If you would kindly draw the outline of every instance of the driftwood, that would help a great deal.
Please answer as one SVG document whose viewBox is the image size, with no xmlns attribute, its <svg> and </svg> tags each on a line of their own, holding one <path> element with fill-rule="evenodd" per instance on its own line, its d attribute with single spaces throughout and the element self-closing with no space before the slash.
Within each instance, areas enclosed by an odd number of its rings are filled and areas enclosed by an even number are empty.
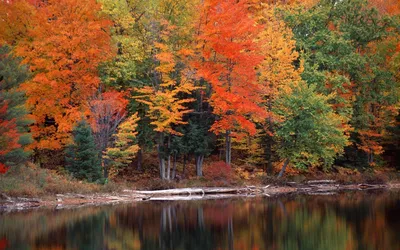
<svg viewBox="0 0 400 250">
<path fill-rule="evenodd" d="M 367 184 L 339 185 L 333 180 L 312 180 L 305 183 L 299 183 L 291 182 L 286 186 L 275 186 L 271 185 L 263 186 L 250 186 L 234 188 L 218 187 L 211 187 L 185 188 L 161 190 L 150 191 L 130 190 L 124 190 L 120 193 L 113 193 L 93 194 L 89 195 L 68 193 L 64 194 L 57 194 L 53 201 L 43 201 L 39 199 L 18 197 L 14 198 L 8 196 L 0 193 L 0 210 L 18 210 L 30 208 L 37 208 L 41 206 L 56 206 L 57 209 L 62 208 L 70 208 L 91 205 L 116 204 L 137 201 L 178 201 L 191 200 L 218 199 L 240 197 L 269 197 L 275 195 L 291 193 L 298 193 L 310 195 L 332 195 L 341 190 L 363 190 L 389 188 L 390 186 L 378 184 L 377 185 Z"/>
<path fill-rule="evenodd" d="M 306 184 L 329 184 L 336 183 L 336 181 L 334 180 L 311 180 L 306 182 L 308 183 Z"/>
<path fill-rule="evenodd" d="M 204 195 L 208 194 L 229 193 L 237 193 L 243 188 L 190 188 L 181 188 L 177 189 L 172 189 L 162 190 L 148 191 L 128 190 L 124 190 L 124 192 L 128 192 L 133 194 L 144 195 L 156 196 L 171 195 L 189 195 L 200 194 Z"/>
</svg>

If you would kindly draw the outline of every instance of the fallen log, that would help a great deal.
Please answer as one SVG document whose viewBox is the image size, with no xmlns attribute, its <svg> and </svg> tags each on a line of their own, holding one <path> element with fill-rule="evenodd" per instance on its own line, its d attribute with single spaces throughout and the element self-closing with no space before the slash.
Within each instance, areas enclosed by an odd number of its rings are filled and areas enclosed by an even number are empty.
<svg viewBox="0 0 400 250">
<path fill-rule="evenodd" d="M 336 180 L 311 180 L 306 182 L 308 183 L 306 184 L 329 184 L 336 183 Z"/>
<path fill-rule="evenodd" d="M 189 196 L 199 194 L 203 195 L 203 196 L 207 194 L 235 194 L 248 189 L 238 188 L 179 188 L 177 189 L 173 189 L 159 190 L 151 191 L 129 190 L 123 190 L 123 192 L 128 192 L 132 194 L 143 195 L 149 195 L 153 197 L 156 196 L 180 195 L 185 195 Z"/>
</svg>

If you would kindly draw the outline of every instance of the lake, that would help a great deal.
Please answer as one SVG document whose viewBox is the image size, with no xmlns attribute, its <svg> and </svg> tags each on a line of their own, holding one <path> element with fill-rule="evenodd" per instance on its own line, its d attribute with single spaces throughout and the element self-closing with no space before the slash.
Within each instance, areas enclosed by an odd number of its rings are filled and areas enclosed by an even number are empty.
<svg viewBox="0 0 400 250">
<path fill-rule="evenodd" d="M 335 195 L 323 196 L 295 195 L 276 197 L 240 198 L 232 199 L 176 202 L 145 202 L 129 204 L 101 206 L 67 209 L 40 209 L 15 212 L 0 212 L 0 250 L 7 249 L 17 250 L 21 249 L 54 250 L 68 249 L 103 250 L 136 249 L 206 250 L 211 249 L 259 250 L 263 249 L 292 250 L 400 250 L 400 192 L 374 191 L 372 192 L 349 192 Z"/>
</svg>

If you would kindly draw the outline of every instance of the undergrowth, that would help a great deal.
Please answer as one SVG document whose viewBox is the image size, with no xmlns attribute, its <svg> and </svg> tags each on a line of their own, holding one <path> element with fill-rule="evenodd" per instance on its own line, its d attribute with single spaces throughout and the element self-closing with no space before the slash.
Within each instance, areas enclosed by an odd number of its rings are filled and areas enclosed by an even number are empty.
<svg viewBox="0 0 400 250">
<path fill-rule="evenodd" d="M 28 164 L 27 166 L 19 166 L 11 168 L 6 174 L 0 176 L 0 193 L 4 193 L 10 196 L 17 197 L 33 197 L 63 193 L 77 193 L 84 194 L 100 192 L 111 192 L 120 191 L 123 187 L 123 185 L 110 182 L 104 185 L 89 183 L 83 181 L 79 181 L 66 174 L 61 174 L 57 173 L 53 170 L 39 168 L 32 164 Z"/>
</svg>

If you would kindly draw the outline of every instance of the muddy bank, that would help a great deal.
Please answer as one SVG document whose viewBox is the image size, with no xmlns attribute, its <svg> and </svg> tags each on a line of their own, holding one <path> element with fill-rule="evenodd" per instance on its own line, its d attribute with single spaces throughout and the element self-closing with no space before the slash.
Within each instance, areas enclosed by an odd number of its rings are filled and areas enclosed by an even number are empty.
<svg viewBox="0 0 400 250">
<path fill-rule="evenodd" d="M 184 188 L 150 191 L 131 190 L 127 189 L 117 193 L 98 193 L 87 195 L 73 193 L 59 194 L 51 196 L 36 198 L 10 197 L 4 194 L 0 194 L 0 211 L 6 211 L 30 209 L 41 208 L 43 207 L 61 209 L 74 208 L 82 206 L 93 206 L 111 204 L 150 201 L 187 200 L 220 199 L 237 197 L 272 196 L 297 193 L 301 194 L 316 195 L 333 195 L 341 191 L 352 190 L 391 189 L 400 189 L 400 183 L 379 184 L 375 185 L 367 184 L 352 184 L 346 185 L 338 184 L 333 180 L 316 180 L 303 183 L 288 182 L 285 186 L 269 185 L 265 186 L 227 187 Z"/>
</svg>

